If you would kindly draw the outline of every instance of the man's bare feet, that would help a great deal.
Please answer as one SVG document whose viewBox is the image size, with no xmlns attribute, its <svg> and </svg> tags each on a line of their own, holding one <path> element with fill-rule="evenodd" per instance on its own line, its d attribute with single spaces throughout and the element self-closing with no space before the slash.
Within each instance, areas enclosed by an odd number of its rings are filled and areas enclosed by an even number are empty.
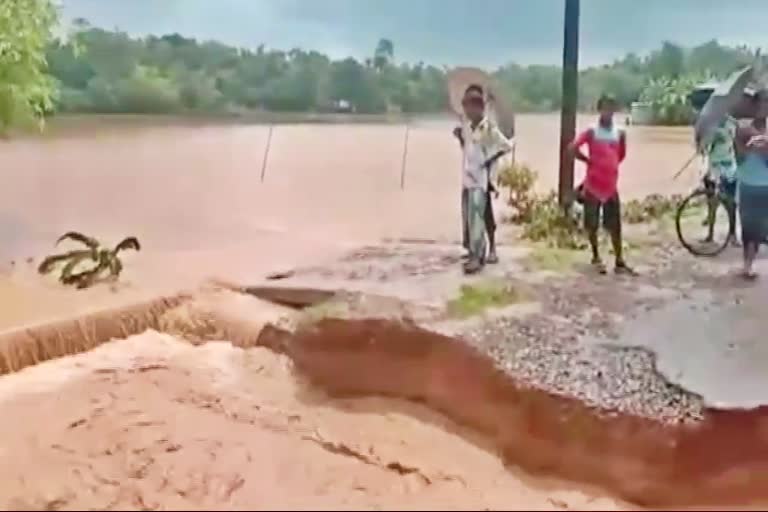
<svg viewBox="0 0 768 512">
<path fill-rule="evenodd" d="M 473 258 L 468 260 L 464 265 L 463 269 L 465 274 L 470 275 L 476 274 L 482 270 L 483 264 L 478 260 Z"/>
<path fill-rule="evenodd" d="M 615 266 L 614 272 L 618 275 L 632 276 L 633 277 L 639 275 L 634 269 L 630 267 L 624 262 L 617 262 Z"/>
<path fill-rule="evenodd" d="M 591 264 L 593 268 L 598 274 L 602 275 L 606 275 L 607 273 L 607 269 L 604 263 L 599 259 L 593 259 L 591 263 Z"/>
<path fill-rule="evenodd" d="M 750 282 L 755 281 L 758 277 L 758 275 L 753 269 L 749 268 L 744 268 L 741 273 L 740 276 L 745 280 Z"/>
</svg>

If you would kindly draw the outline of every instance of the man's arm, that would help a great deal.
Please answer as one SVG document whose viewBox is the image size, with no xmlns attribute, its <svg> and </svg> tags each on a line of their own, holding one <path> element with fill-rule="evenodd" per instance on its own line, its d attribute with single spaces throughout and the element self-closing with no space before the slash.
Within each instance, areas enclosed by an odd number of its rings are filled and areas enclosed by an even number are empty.
<svg viewBox="0 0 768 512">
<path fill-rule="evenodd" d="M 619 138 L 619 145 L 618 152 L 619 162 L 621 163 L 625 160 L 627 153 L 627 139 L 625 130 L 621 130 Z"/>
<path fill-rule="evenodd" d="M 498 190 L 495 183 L 498 180 L 496 164 L 500 158 L 511 152 L 514 147 L 514 141 L 507 138 L 499 128 L 495 126 L 491 126 L 488 135 L 488 139 L 487 143 L 493 152 L 490 158 L 485 161 L 484 166 L 487 169 L 489 181 L 489 190 L 498 198 Z"/>
<path fill-rule="evenodd" d="M 584 154 L 581 148 L 589 141 L 592 136 L 592 129 L 583 132 L 569 145 L 567 151 L 571 154 L 578 160 L 587 164 L 589 164 L 590 161 L 588 156 Z"/>
<path fill-rule="evenodd" d="M 493 150 L 492 156 L 485 161 L 485 166 L 489 169 L 503 156 L 512 151 L 514 142 L 507 138 L 498 127 L 492 126 L 489 131 L 489 145 Z"/>
<path fill-rule="evenodd" d="M 740 126 L 736 132 L 736 136 L 734 142 L 736 152 L 737 160 L 742 161 L 746 154 L 748 146 L 748 142 L 753 134 L 753 131 L 748 127 L 744 127 Z"/>
<path fill-rule="evenodd" d="M 456 126 L 453 131 L 453 135 L 457 138 L 459 142 L 461 147 L 463 148 L 465 143 L 464 141 L 463 132 L 462 128 L 460 126 Z"/>
</svg>

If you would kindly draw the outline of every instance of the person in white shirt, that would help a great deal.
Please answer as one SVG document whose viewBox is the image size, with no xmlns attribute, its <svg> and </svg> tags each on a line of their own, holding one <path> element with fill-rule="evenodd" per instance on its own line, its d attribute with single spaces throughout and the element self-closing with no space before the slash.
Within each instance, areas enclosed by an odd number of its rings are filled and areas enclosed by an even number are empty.
<svg viewBox="0 0 768 512">
<path fill-rule="evenodd" d="M 485 96 L 481 86 L 472 85 L 467 88 L 462 102 L 465 118 L 464 123 L 453 132 L 462 145 L 463 153 L 462 203 L 463 243 L 468 252 L 464 269 L 467 274 L 478 273 L 486 263 L 494 263 L 498 261 L 495 244 L 495 222 L 491 205 L 491 194 L 496 192 L 492 182 L 492 170 L 495 163 L 512 149 L 512 145 L 495 124 L 486 117 Z M 490 250 L 486 256 L 486 234 L 488 235 Z"/>
</svg>

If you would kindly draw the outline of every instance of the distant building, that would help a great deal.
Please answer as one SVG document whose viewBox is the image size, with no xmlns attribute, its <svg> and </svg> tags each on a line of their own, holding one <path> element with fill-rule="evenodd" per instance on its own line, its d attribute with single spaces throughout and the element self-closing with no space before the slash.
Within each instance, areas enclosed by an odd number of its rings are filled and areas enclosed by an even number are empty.
<svg viewBox="0 0 768 512">
<path fill-rule="evenodd" d="M 631 104 L 630 115 L 630 121 L 632 125 L 649 125 L 653 123 L 653 113 L 652 104 L 645 102 L 634 102 Z"/>
<path fill-rule="evenodd" d="M 355 106 L 349 101 L 344 99 L 340 99 L 333 102 L 333 110 L 338 113 L 354 113 L 356 110 Z"/>
</svg>

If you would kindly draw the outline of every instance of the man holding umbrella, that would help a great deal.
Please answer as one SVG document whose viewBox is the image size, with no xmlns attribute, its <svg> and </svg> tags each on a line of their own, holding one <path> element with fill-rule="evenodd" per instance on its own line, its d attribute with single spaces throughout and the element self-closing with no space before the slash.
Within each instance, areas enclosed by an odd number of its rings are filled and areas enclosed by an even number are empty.
<svg viewBox="0 0 768 512">
<path fill-rule="evenodd" d="M 455 128 L 453 133 L 460 143 L 463 155 L 462 172 L 462 244 L 468 252 L 465 268 L 469 273 L 475 272 L 477 267 L 498 262 L 495 240 L 496 224 L 493 209 L 492 197 L 498 195 L 495 186 L 498 159 L 513 150 L 511 139 L 514 135 L 514 114 L 511 108 L 495 95 L 491 77 L 485 72 L 476 68 L 459 67 L 448 73 L 448 84 L 451 107 L 461 120 L 461 126 Z M 473 254 L 481 249 L 472 249 L 477 242 L 472 233 L 479 221 L 471 215 L 477 205 L 472 199 L 476 185 L 472 175 L 477 171 L 485 175 L 483 188 L 485 205 L 482 210 L 482 220 L 488 241 L 487 256 L 484 248 L 481 255 Z"/>
<path fill-rule="evenodd" d="M 735 73 L 718 87 L 702 110 L 695 127 L 696 144 L 698 148 L 705 148 L 713 140 L 718 129 L 730 113 L 745 108 L 753 120 L 749 126 L 740 127 L 736 132 L 736 147 L 740 162 L 737 172 L 738 180 L 739 213 L 742 227 L 743 261 L 742 276 L 750 280 L 756 277 L 753 266 L 759 247 L 768 237 L 768 137 L 766 127 L 766 117 L 768 117 L 768 94 L 761 83 L 765 77 L 759 60 L 756 65 L 745 68 Z M 750 93 L 751 86 L 757 81 L 759 85 Z"/>
<path fill-rule="evenodd" d="M 453 132 L 459 140 L 463 150 L 462 199 L 463 243 L 468 252 L 468 259 L 464 266 L 465 273 L 472 274 L 479 272 L 486 263 L 494 263 L 498 261 L 495 248 L 495 222 L 490 204 L 491 193 L 495 191 L 492 181 L 492 170 L 496 162 L 512 149 L 512 145 L 497 126 L 486 115 L 486 95 L 481 85 L 472 84 L 467 87 L 462 100 L 462 106 L 464 113 L 464 123 Z M 490 252 L 486 255 L 486 233 L 490 243 Z"/>
</svg>

